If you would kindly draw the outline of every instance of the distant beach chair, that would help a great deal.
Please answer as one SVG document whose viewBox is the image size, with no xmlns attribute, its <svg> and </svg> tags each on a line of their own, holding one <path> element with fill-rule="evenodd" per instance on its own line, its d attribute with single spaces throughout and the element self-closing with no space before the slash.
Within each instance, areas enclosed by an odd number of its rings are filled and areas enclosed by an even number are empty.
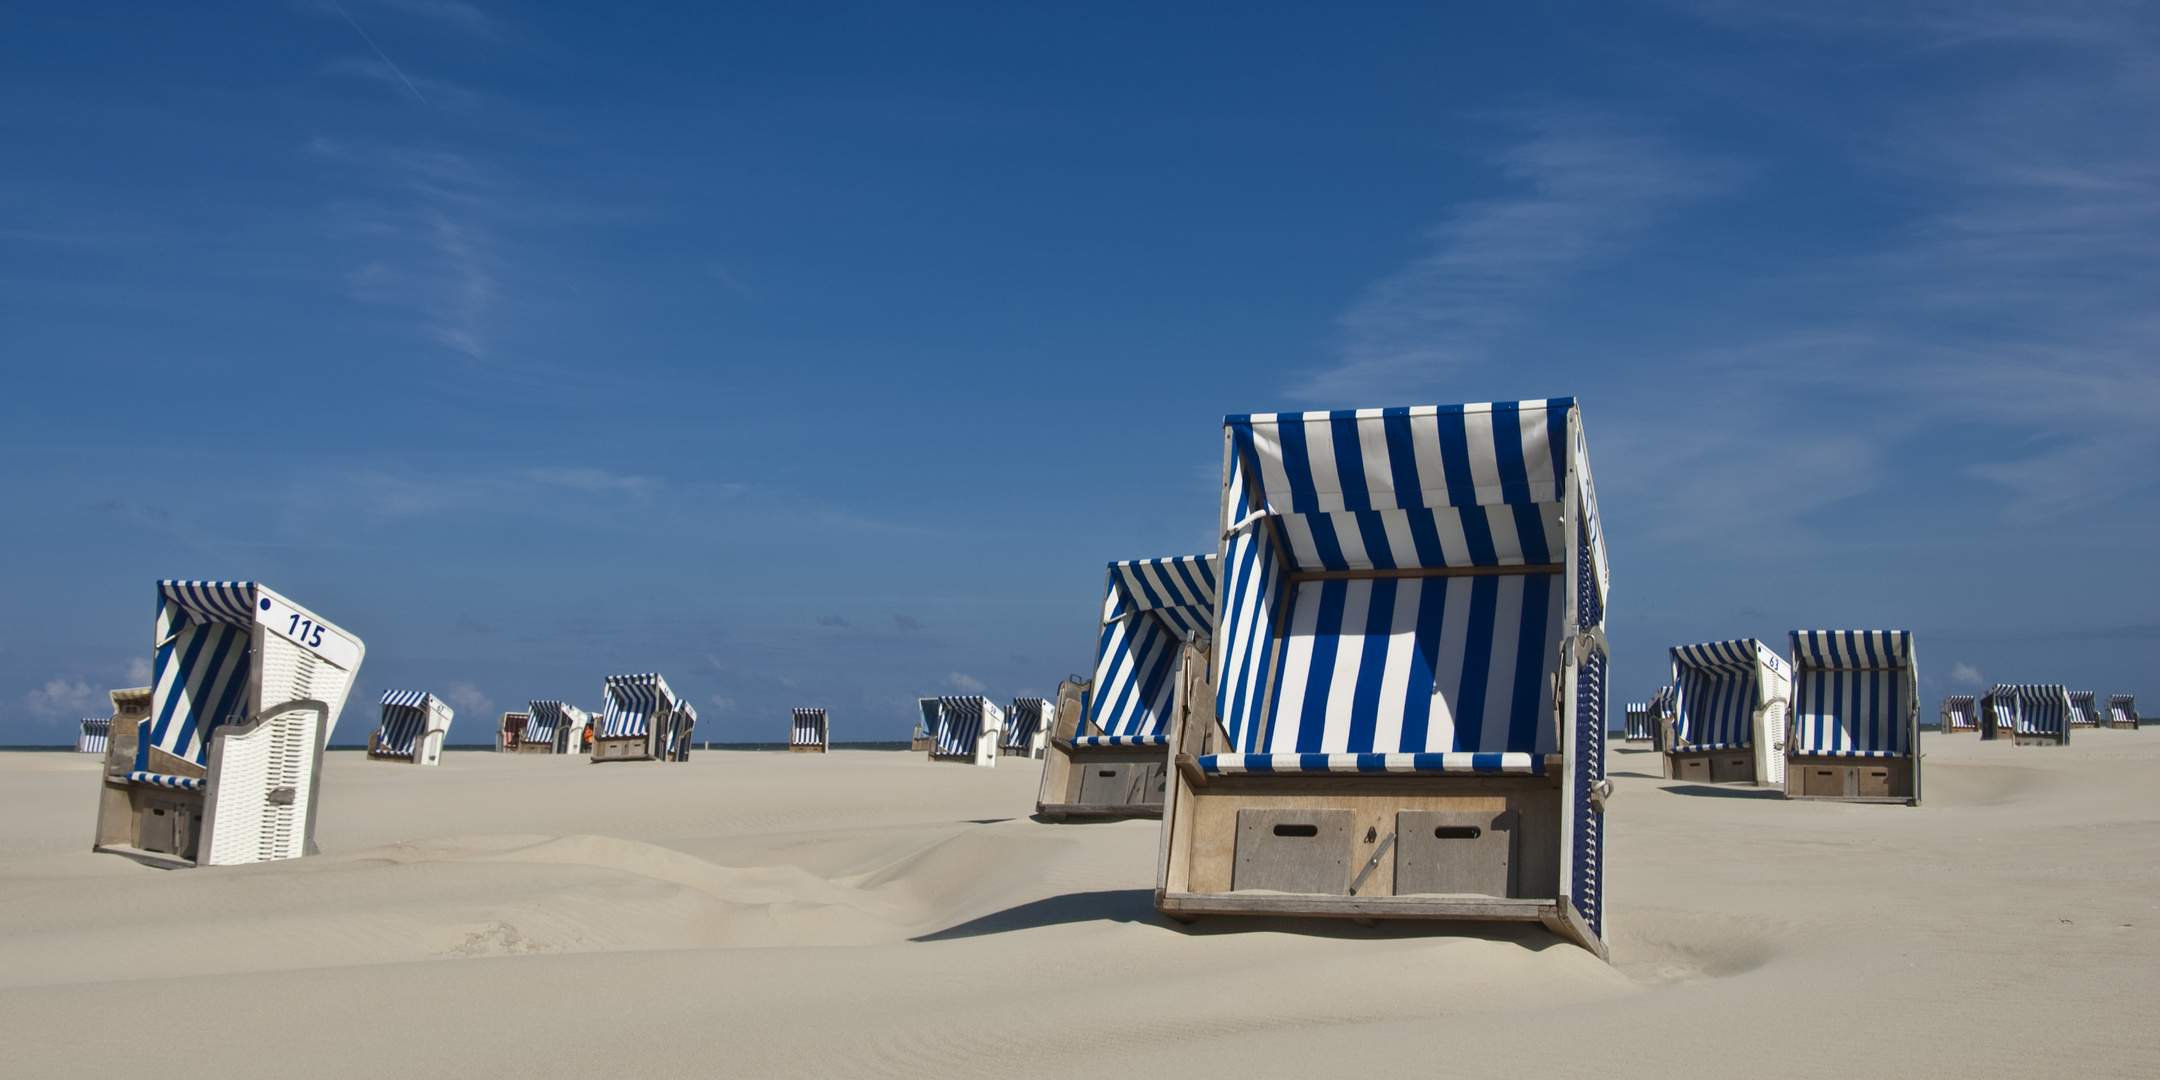
<svg viewBox="0 0 2160 1080">
<path fill-rule="evenodd" d="M 521 753 L 566 755 L 578 752 L 582 729 L 591 719 L 591 715 L 583 710 L 559 701 L 530 701 L 517 751 Z"/>
<path fill-rule="evenodd" d="M 1788 797 L 1918 805 L 1921 795 L 1919 712 L 1916 652 L 1911 633 L 1903 631 L 1792 631 L 1790 635 L 1793 703 L 1785 790 Z"/>
<path fill-rule="evenodd" d="M 1091 679 L 1061 685 L 1060 703 L 1045 762 L 1036 812 L 1052 819 L 1072 817 L 1160 817 L 1170 762 L 1169 745 L 1174 715 L 1189 704 L 1180 697 L 1180 672 L 1188 660 L 1204 673 L 1213 629 L 1217 588 L 1216 555 L 1109 563 L 1094 672 Z"/>
<path fill-rule="evenodd" d="M 1006 713 L 999 745 L 1000 756 L 1015 756 L 1037 759 L 1043 758 L 1051 719 L 1054 719 L 1054 707 L 1050 701 L 1037 697 L 1022 697 L 1013 699 Z"/>
<path fill-rule="evenodd" d="M 223 865 L 291 858 L 311 853 L 322 755 L 364 655 L 363 642 L 256 582 L 159 581 L 152 689 L 114 692 L 117 722 L 108 746 L 95 847 L 160 866 Z"/>
<path fill-rule="evenodd" d="M 2067 745 L 2070 740 L 2070 719 L 2073 710 L 2068 690 L 2060 685 L 2028 684 L 1997 684 L 1981 700 L 1981 738 L 1986 741 L 2010 737 L 2016 745 Z"/>
<path fill-rule="evenodd" d="M 1703 783 L 1744 783 L 1781 788 L 1785 786 L 1786 731 L 1791 689 L 1791 664 L 1755 638 L 1673 647 L 1670 653 L 1677 698 L 1672 741 L 1665 753 L 1666 777 Z"/>
<path fill-rule="evenodd" d="M 604 709 L 591 742 L 590 758 L 594 763 L 643 760 L 678 761 L 687 760 L 689 730 L 695 723 L 695 710 L 675 696 L 662 676 L 656 673 L 611 676 L 604 681 Z"/>
<path fill-rule="evenodd" d="M 911 736 L 910 747 L 911 752 L 928 752 L 934 747 L 939 720 L 939 703 L 941 699 L 936 697 L 918 698 L 919 720 Z"/>
<path fill-rule="evenodd" d="M 937 699 L 937 718 L 934 743 L 928 752 L 930 760 L 961 762 L 994 768 L 997 758 L 997 745 L 1004 718 L 1004 712 L 983 696 L 948 696 Z"/>
<path fill-rule="evenodd" d="M 825 753 L 829 748 L 829 730 L 826 710 L 815 708 L 797 708 L 793 710 L 789 748 L 792 753 Z"/>
<path fill-rule="evenodd" d="M 1944 733 L 1976 733 L 1980 728 L 1977 699 L 1974 695 L 1950 695 L 1941 702 L 1939 728 Z"/>
<path fill-rule="evenodd" d="M 2138 730 L 2140 721 L 2133 695 L 2111 695 L 2109 699 L 2109 727 L 2117 729 Z"/>
<path fill-rule="evenodd" d="M 1651 717 L 1652 749 L 1662 754 L 1671 746 L 1673 729 L 1677 719 L 1677 691 L 1672 685 L 1660 687 L 1648 703 Z"/>
<path fill-rule="evenodd" d="M 75 750 L 80 753 L 104 754 L 107 748 L 112 722 L 110 718 L 82 718 Z"/>
<path fill-rule="evenodd" d="M 1231 914 L 1530 921 L 1606 957 L 1603 900 L 1607 646 L 1602 635 L 1608 572 L 1578 408 L 1571 398 L 1513 403 L 1227 417 L 1220 522 L 1220 597 L 1209 666 L 1185 665 L 1187 711 L 1176 718 L 1156 908 L 1175 919 Z"/>
<path fill-rule="evenodd" d="M 448 729 L 454 717 L 454 710 L 428 693 L 417 691 L 386 691 L 381 700 L 382 717 L 380 726 L 370 737 L 368 756 L 371 760 L 391 760 L 423 765 L 438 765 Z"/>
<path fill-rule="evenodd" d="M 497 732 L 497 752 L 515 753 L 522 752 L 523 735 L 531 716 L 526 712 L 503 712 Z"/>
<path fill-rule="evenodd" d="M 1653 742 L 1655 734 L 1653 716 L 1648 703 L 1630 703 L 1625 706 L 1625 715 L 1623 737 L 1626 742 Z"/>
<path fill-rule="evenodd" d="M 2095 728 L 2102 726 L 2102 720 L 2096 701 L 2096 693 L 2092 691 L 2073 691 L 2068 693 L 2072 709 L 2070 727 Z"/>
</svg>

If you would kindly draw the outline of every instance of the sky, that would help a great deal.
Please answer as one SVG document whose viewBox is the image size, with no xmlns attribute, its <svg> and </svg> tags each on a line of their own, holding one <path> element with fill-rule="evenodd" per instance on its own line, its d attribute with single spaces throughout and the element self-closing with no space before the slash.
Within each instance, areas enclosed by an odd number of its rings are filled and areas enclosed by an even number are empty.
<svg viewBox="0 0 2160 1080">
<path fill-rule="evenodd" d="M 156 579 L 259 580 L 365 640 L 368 652 L 336 742 L 361 741 L 383 689 L 429 689 L 458 709 L 452 743 L 487 742 L 499 712 L 544 698 L 597 707 L 605 675 L 657 670 L 701 712 L 701 740 L 781 741 L 791 706 L 828 707 L 837 741 L 905 738 L 919 695 L 1043 695 L 1089 666 L 1107 561 L 1211 552 L 1225 414 L 1575 396 L 1581 404 L 1611 558 L 1615 699 L 1641 700 L 1666 679 L 1669 646 L 1810 629 L 1913 630 L 1925 703 L 1997 682 L 2057 682 L 2160 704 L 2160 141 L 2160 12 L 2142 3 L 1746 0 L 1477 4 L 559 4 L 397 0 L 187 5 L 85 2 L 0 7 L 0 568 L 0 745 L 65 743 L 111 688 L 146 683 Z"/>
</svg>

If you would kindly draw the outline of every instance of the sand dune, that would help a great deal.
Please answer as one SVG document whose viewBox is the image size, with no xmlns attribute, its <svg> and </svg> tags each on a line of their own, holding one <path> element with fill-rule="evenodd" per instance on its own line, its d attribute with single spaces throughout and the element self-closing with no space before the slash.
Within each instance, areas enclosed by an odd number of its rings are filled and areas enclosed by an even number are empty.
<svg viewBox="0 0 2160 1080">
<path fill-rule="evenodd" d="M 72 755 L 0 753 L 0 1020 L 16 1075 L 331 1076 L 1099 1076 L 1109 1071 L 1246 1076 L 1491 1074 L 1606 1077 L 1733 1069 L 1770 1075 L 2149 1076 L 2160 1070 L 2160 1036 L 2147 1014 L 2160 972 L 2160 733 L 2098 731 L 2061 750 L 1931 736 L 1922 808 L 1800 803 L 1656 779 L 1655 755 L 1616 749 L 1610 891 L 1612 966 L 1533 928 L 1219 919 L 1184 928 L 1153 916 L 1154 822 L 1049 826 L 1031 820 L 1034 768 L 932 765 L 912 755 L 704 753 L 678 766 L 454 753 L 433 770 L 333 754 L 326 768 L 317 859 L 169 873 L 89 852 L 95 763 Z"/>
</svg>

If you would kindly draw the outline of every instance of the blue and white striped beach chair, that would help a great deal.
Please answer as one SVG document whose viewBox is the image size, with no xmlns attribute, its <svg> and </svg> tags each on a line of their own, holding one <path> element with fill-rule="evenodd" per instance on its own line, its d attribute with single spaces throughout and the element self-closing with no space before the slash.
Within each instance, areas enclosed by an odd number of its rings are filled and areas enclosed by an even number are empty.
<svg viewBox="0 0 2160 1080">
<path fill-rule="evenodd" d="M 1016 756 L 1037 759 L 1042 759 L 1051 723 L 1054 719 L 1054 705 L 1048 700 L 1038 697 L 1015 697 L 1006 711 L 999 746 L 1000 756 Z"/>
<path fill-rule="evenodd" d="M 160 581 L 154 636 L 153 684 L 147 710 L 128 737 L 111 740 L 132 758 L 122 772 L 111 749 L 95 846 L 161 865 L 223 865 L 297 857 L 311 852 L 322 753 L 364 657 L 363 642 L 262 585 L 250 582 Z"/>
<path fill-rule="evenodd" d="M 1093 677 L 1061 687 L 1061 708 L 1045 759 L 1037 812 L 1056 821 L 1071 817 L 1160 817 L 1164 794 L 1173 719 L 1186 705 L 1180 673 L 1188 666 L 1204 676 L 1217 599 L 1217 555 L 1120 561 L 1108 565 Z"/>
<path fill-rule="evenodd" d="M 1791 690 L 1791 664 L 1755 638 L 1673 647 L 1670 652 L 1676 703 L 1672 745 L 1666 749 L 1666 777 L 1705 783 L 1750 783 L 1781 788 L 1785 785 L 1786 722 Z"/>
<path fill-rule="evenodd" d="M 825 753 L 829 747 L 829 730 L 826 710 L 817 708 L 797 708 L 792 711 L 789 750 L 795 753 Z"/>
<path fill-rule="evenodd" d="M 1654 740 L 1654 727 L 1653 716 L 1649 703 L 1630 703 L 1625 706 L 1625 717 L 1623 735 L 1626 742 L 1650 742 Z"/>
<path fill-rule="evenodd" d="M 911 736 L 910 748 L 911 752 L 928 752 L 934 747 L 939 719 L 939 703 L 941 699 L 936 697 L 918 698 L 919 718 Z"/>
<path fill-rule="evenodd" d="M 1921 796 L 1919 710 L 1916 649 L 1911 633 L 1903 631 L 1791 631 L 1792 716 L 1786 789 L 1787 797 L 1918 804 Z"/>
<path fill-rule="evenodd" d="M 2070 738 L 2070 719 L 2073 711 L 2068 690 L 2060 685 L 2028 684 L 1997 684 L 1981 700 L 1981 738 L 1988 741 L 2009 737 L 2017 745 L 2068 745 Z"/>
<path fill-rule="evenodd" d="M 1004 712 L 983 696 L 944 696 L 936 699 L 936 716 L 933 740 L 927 756 L 933 761 L 963 762 L 986 767 L 995 767 L 998 742 L 1004 719 Z"/>
<path fill-rule="evenodd" d="M 1213 696 L 1178 719 L 1156 905 L 1173 918 L 1242 913 L 1535 921 L 1604 957 L 1602 887 L 1607 648 L 1602 635 L 1608 572 L 1579 412 L 1572 398 L 1423 408 L 1233 416 L 1226 418 L 1218 609 L 1210 665 Z"/>
<path fill-rule="evenodd" d="M 111 724 L 111 718 L 82 718 L 75 750 L 80 753 L 104 754 L 107 749 Z"/>
<path fill-rule="evenodd" d="M 454 712 L 449 706 L 424 691 L 387 691 L 381 700 L 382 718 L 380 728 L 370 736 L 369 759 L 400 761 L 424 765 L 437 765 Z"/>
<path fill-rule="evenodd" d="M 2102 726 L 2102 719 L 2096 701 L 2096 693 L 2092 691 L 2073 691 L 2068 694 L 2072 708 L 2070 726 L 2080 728 L 2096 728 Z"/>
<path fill-rule="evenodd" d="M 678 761 L 687 759 L 687 726 L 694 723 L 695 710 L 675 696 L 662 676 L 656 673 L 610 676 L 604 682 L 604 710 L 596 728 L 591 750 L 592 762 L 643 760 Z"/>
<path fill-rule="evenodd" d="M 1944 733 L 1977 733 L 1980 727 L 1977 700 L 1974 695 L 1952 695 L 1944 698 L 1940 707 L 1939 730 Z"/>
<path fill-rule="evenodd" d="M 516 748 L 519 753 L 546 754 L 569 754 L 579 751 L 583 730 L 592 717 L 583 710 L 559 701 L 530 701 Z"/>
<path fill-rule="evenodd" d="M 2136 709 L 2134 695 L 2111 695 L 2109 699 L 2109 726 L 2118 729 L 2138 730 L 2140 719 Z"/>
</svg>

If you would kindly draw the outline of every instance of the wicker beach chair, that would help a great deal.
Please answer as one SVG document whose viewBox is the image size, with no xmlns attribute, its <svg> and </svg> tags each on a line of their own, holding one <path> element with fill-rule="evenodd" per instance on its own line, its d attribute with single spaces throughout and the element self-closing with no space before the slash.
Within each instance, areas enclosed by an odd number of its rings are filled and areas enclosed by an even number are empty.
<svg viewBox="0 0 2160 1080">
<path fill-rule="evenodd" d="M 107 748 L 111 726 L 111 718 L 82 718 L 76 745 L 77 753 L 104 754 Z"/>
<path fill-rule="evenodd" d="M 1980 727 L 1977 700 L 1974 695 L 1952 695 L 1944 698 L 1940 707 L 1939 730 L 1943 733 L 1977 733 Z"/>
<path fill-rule="evenodd" d="M 1155 906 L 1172 918 L 1238 914 L 1533 921 L 1602 957 L 1607 645 L 1602 634 L 1608 573 L 1579 412 L 1572 398 L 1417 408 L 1227 417 L 1221 509 L 1220 596 L 1208 668 L 1186 665 L 1188 708 L 1176 718 Z"/>
<path fill-rule="evenodd" d="M 817 708 L 796 708 L 792 712 L 789 746 L 790 753 L 825 753 L 829 748 L 829 728 L 826 710 Z"/>
<path fill-rule="evenodd" d="M 1793 703 L 1786 778 L 1787 797 L 1917 805 L 1921 797 L 1919 712 L 1916 652 L 1911 633 L 1903 631 L 1792 631 L 1790 635 Z"/>
<path fill-rule="evenodd" d="M 932 744 L 927 752 L 930 760 L 965 763 L 994 768 L 997 758 L 997 747 L 1004 719 L 1004 712 L 983 696 L 947 696 L 937 698 L 937 716 Z"/>
<path fill-rule="evenodd" d="M 2117 729 L 2138 730 L 2140 720 L 2133 695 L 2111 695 L 2109 699 L 2109 727 Z"/>
<path fill-rule="evenodd" d="M 393 691 L 385 692 L 381 700 L 381 725 L 370 737 L 368 759 L 395 761 L 424 765 L 437 765 L 455 710 L 424 691 Z"/>
<path fill-rule="evenodd" d="M 1654 717 L 1649 704 L 1645 703 L 1630 703 L 1625 706 L 1625 715 L 1623 737 L 1626 742 L 1654 742 Z"/>
<path fill-rule="evenodd" d="M 1981 699 L 1981 738 L 1985 740 L 2012 739 L 2016 745 L 2067 745 L 2070 739 L 2072 707 L 2069 692 L 2061 685 L 2031 684 L 1997 684 Z"/>
<path fill-rule="evenodd" d="M 1037 697 L 1015 697 L 1006 712 L 998 749 L 1001 756 L 1014 756 L 1035 759 L 1043 758 L 1055 707 L 1050 701 Z"/>
<path fill-rule="evenodd" d="M 2070 726 L 2077 728 L 2097 728 L 2102 726 L 2102 717 L 2096 702 L 2096 693 L 2092 691 L 2070 691 L 2069 696 L 2072 709 Z"/>
<path fill-rule="evenodd" d="M 1705 783 L 1743 783 L 1782 788 L 1785 784 L 1787 714 L 1790 708 L 1791 664 L 1755 638 L 1673 647 L 1670 654 L 1676 695 L 1676 711 L 1672 742 L 1665 751 L 1666 777 Z"/>
<path fill-rule="evenodd" d="M 935 746 L 936 734 L 939 722 L 939 703 L 941 699 L 936 697 L 918 698 L 919 718 L 911 736 L 910 747 L 911 752 L 928 752 Z"/>
<path fill-rule="evenodd" d="M 583 710 L 559 701 L 531 701 L 526 712 L 520 740 L 516 748 L 519 753 L 565 755 L 578 752 L 582 729 L 591 719 L 591 715 Z"/>
<path fill-rule="evenodd" d="M 640 760 L 679 761 L 687 759 L 689 729 L 695 722 L 695 710 L 675 696 L 663 677 L 657 673 L 611 676 L 604 681 L 604 710 L 591 741 L 590 759 L 595 763 Z"/>
</svg>

